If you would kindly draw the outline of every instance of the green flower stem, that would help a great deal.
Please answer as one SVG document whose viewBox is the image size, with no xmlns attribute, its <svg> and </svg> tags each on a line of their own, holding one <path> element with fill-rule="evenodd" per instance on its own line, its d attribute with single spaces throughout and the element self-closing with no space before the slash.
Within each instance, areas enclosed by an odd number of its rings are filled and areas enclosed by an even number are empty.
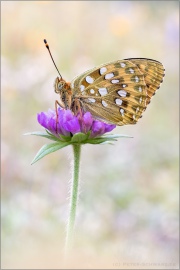
<svg viewBox="0 0 180 270">
<path fill-rule="evenodd" d="M 65 250 L 65 255 L 67 256 L 69 250 L 71 249 L 72 245 L 74 229 L 76 213 L 78 196 L 79 175 L 80 161 L 81 145 L 79 144 L 73 144 L 74 163 L 73 166 L 73 173 L 71 189 L 70 202 L 70 210 L 68 222 L 67 227 L 66 241 Z"/>
</svg>

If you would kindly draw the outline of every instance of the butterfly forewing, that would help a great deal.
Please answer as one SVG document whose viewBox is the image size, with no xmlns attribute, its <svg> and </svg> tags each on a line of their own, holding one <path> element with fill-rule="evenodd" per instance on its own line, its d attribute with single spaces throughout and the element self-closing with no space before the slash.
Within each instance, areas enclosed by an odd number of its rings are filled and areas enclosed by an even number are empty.
<svg viewBox="0 0 180 270">
<path fill-rule="evenodd" d="M 164 69 L 161 63 L 148 59 L 139 59 L 130 59 L 120 60 L 110 63 L 102 65 L 91 70 L 89 70 L 77 77 L 72 81 L 71 85 L 73 92 L 73 97 L 78 99 L 82 105 L 84 111 L 90 111 L 94 117 L 116 125 L 135 124 L 141 116 L 151 98 L 159 87 L 164 75 Z"/>
</svg>

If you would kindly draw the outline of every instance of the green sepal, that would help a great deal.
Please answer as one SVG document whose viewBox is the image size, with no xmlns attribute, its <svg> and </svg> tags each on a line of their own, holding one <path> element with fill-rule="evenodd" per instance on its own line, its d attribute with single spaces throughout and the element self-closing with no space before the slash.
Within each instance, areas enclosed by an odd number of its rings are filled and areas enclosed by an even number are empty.
<svg viewBox="0 0 180 270">
<path fill-rule="evenodd" d="M 46 129 L 46 131 L 49 135 L 50 136 L 53 138 L 56 138 L 58 142 L 59 141 L 66 141 L 66 142 L 71 140 L 71 136 L 68 136 L 57 134 L 57 136 L 54 135 Z M 60 137 L 57 137 L 58 136 Z"/>
<path fill-rule="evenodd" d="M 59 141 L 59 139 L 55 136 L 52 134 L 48 132 L 47 133 L 38 131 L 34 131 L 36 132 L 31 132 L 23 134 L 24 135 L 32 135 L 44 137 L 51 140 L 55 141 Z"/>
<path fill-rule="evenodd" d="M 74 143 L 72 144 L 77 143 L 84 143 L 88 140 L 90 133 L 89 131 L 87 134 L 83 133 L 79 132 L 81 133 L 78 133 L 74 134 L 72 138 L 71 139 L 71 143 Z"/>
<path fill-rule="evenodd" d="M 59 135 L 59 138 L 62 142 L 62 140 L 67 142 L 71 141 L 72 136 L 71 138 L 71 136 Z"/>
<path fill-rule="evenodd" d="M 31 165 L 33 164 L 45 156 L 62 148 L 69 145 L 69 143 L 67 142 L 57 142 L 55 143 L 47 144 L 42 147 L 38 152 L 31 163 Z"/>
<path fill-rule="evenodd" d="M 80 144 L 113 144 L 114 141 L 117 141 L 118 138 L 132 138 L 131 136 L 119 134 L 105 134 L 101 136 L 93 138 L 90 138 L 91 131 L 90 130 L 87 134 L 83 133 L 77 133 L 72 136 L 69 136 L 59 135 L 59 138 L 54 135 L 47 130 L 46 129 L 46 133 L 44 132 L 38 132 L 40 131 L 27 133 L 23 134 L 25 135 L 34 135 L 44 137 L 51 140 L 55 141 L 55 143 L 47 144 L 42 147 L 36 155 L 31 164 L 33 164 L 45 156 L 60 149 L 69 145 Z"/>
</svg>

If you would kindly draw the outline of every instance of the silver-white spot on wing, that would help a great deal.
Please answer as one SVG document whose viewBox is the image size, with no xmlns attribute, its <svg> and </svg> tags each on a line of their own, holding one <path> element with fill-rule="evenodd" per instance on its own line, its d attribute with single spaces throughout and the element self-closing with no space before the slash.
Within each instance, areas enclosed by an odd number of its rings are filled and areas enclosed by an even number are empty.
<svg viewBox="0 0 180 270">
<path fill-rule="evenodd" d="M 124 113 L 124 109 L 121 108 L 120 111 L 120 112 L 123 117 Z"/>
<path fill-rule="evenodd" d="M 116 99 L 115 101 L 117 105 L 122 105 L 122 100 L 120 99 Z"/>
<path fill-rule="evenodd" d="M 138 113 L 139 109 L 139 107 L 136 108 L 136 113 Z"/>
<path fill-rule="evenodd" d="M 132 75 L 134 73 L 134 69 L 130 68 L 129 67 L 129 71 Z"/>
<path fill-rule="evenodd" d="M 96 101 L 96 100 L 92 98 L 88 98 L 88 101 L 91 103 L 95 103 Z"/>
<path fill-rule="evenodd" d="M 113 79 L 115 80 L 111 80 L 111 83 L 115 84 L 119 83 L 119 80 L 117 79 Z"/>
<path fill-rule="evenodd" d="M 108 105 L 103 99 L 102 101 L 102 105 L 105 107 L 109 106 Z"/>
<path fill-rule="evenodd" d="M 100 71 L 100 75 L 104 74 L 107 70 L 107 68 L 105 67 L 101 67 L 99 73 Z"/>
<path fill-rule="evenodd" d="M 104 96 L 108 94 L 108 92 L 106 88 L 99 88 L 99 90 L 98 90 L 101 96 Z"/>
<path fill-rule="evenodd" d="M 90 85 L 91 84 L 95 81 L 94 80 L 91 76 L 87 76 L 86 79 L 86 83 L 87 81 Z"/>
<path fill-rule="evenodd" d="M 83 92 L 85 88 L 85 86 L 84 85 L 80 85 L 80 91 Z"/>
<path fill-rule="evenodd" d="M 123 69 L 126 65 L 125 63 L 120 63 L 120 65 Z"/>
<path fill-rule="evenodd" d="M 137 76 L 135 76 L 135 82 L 139 82 L 139 77 Z"/>
<path fill-rule="evenodd" d="M 140 85 L 138 89 L 140 93 L 141 91 L 142 93 L 142 87 Z"/>
<path fill-rule="evenodd" d="M 142 97 L 139 98 L 139 102 L 141 105 L 142 101 Z"/>
<path fill-rule="evenodd" d="M 93 94 L 95 93 L 95 90 L 94 89 L 90 89 L 90 93 Z"/>
<path fill-rule="evenodd" d="M 110 79 L 114 77 L 114 73 L 109 73 L 105 75 L 105 79 Z"/>
<path fill-rule="evenodd" d="M 119 96 L 124 97 L 126 97 L 127 93 L 125 90 L 119 90 L 118 92 Z"/>
</svg>

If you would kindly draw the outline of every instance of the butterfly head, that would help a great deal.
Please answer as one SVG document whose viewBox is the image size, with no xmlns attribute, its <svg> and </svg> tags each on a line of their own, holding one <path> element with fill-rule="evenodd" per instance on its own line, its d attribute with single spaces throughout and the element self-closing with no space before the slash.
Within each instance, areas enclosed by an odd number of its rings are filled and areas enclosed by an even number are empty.
<svg viewBox="0 0 180 270">
<path fill-rule="evenodd" d="M 55 80 L 54 88 L 55 92 L 56 93 L 60 95 L 60 102 L 65 109 L 70 109 L 71 107 L 71 102 L 72 92 L 70 87 L 70 83 L 66 82 L 65 80 L 60 77 L 57 77 Z"/>
</svg>

